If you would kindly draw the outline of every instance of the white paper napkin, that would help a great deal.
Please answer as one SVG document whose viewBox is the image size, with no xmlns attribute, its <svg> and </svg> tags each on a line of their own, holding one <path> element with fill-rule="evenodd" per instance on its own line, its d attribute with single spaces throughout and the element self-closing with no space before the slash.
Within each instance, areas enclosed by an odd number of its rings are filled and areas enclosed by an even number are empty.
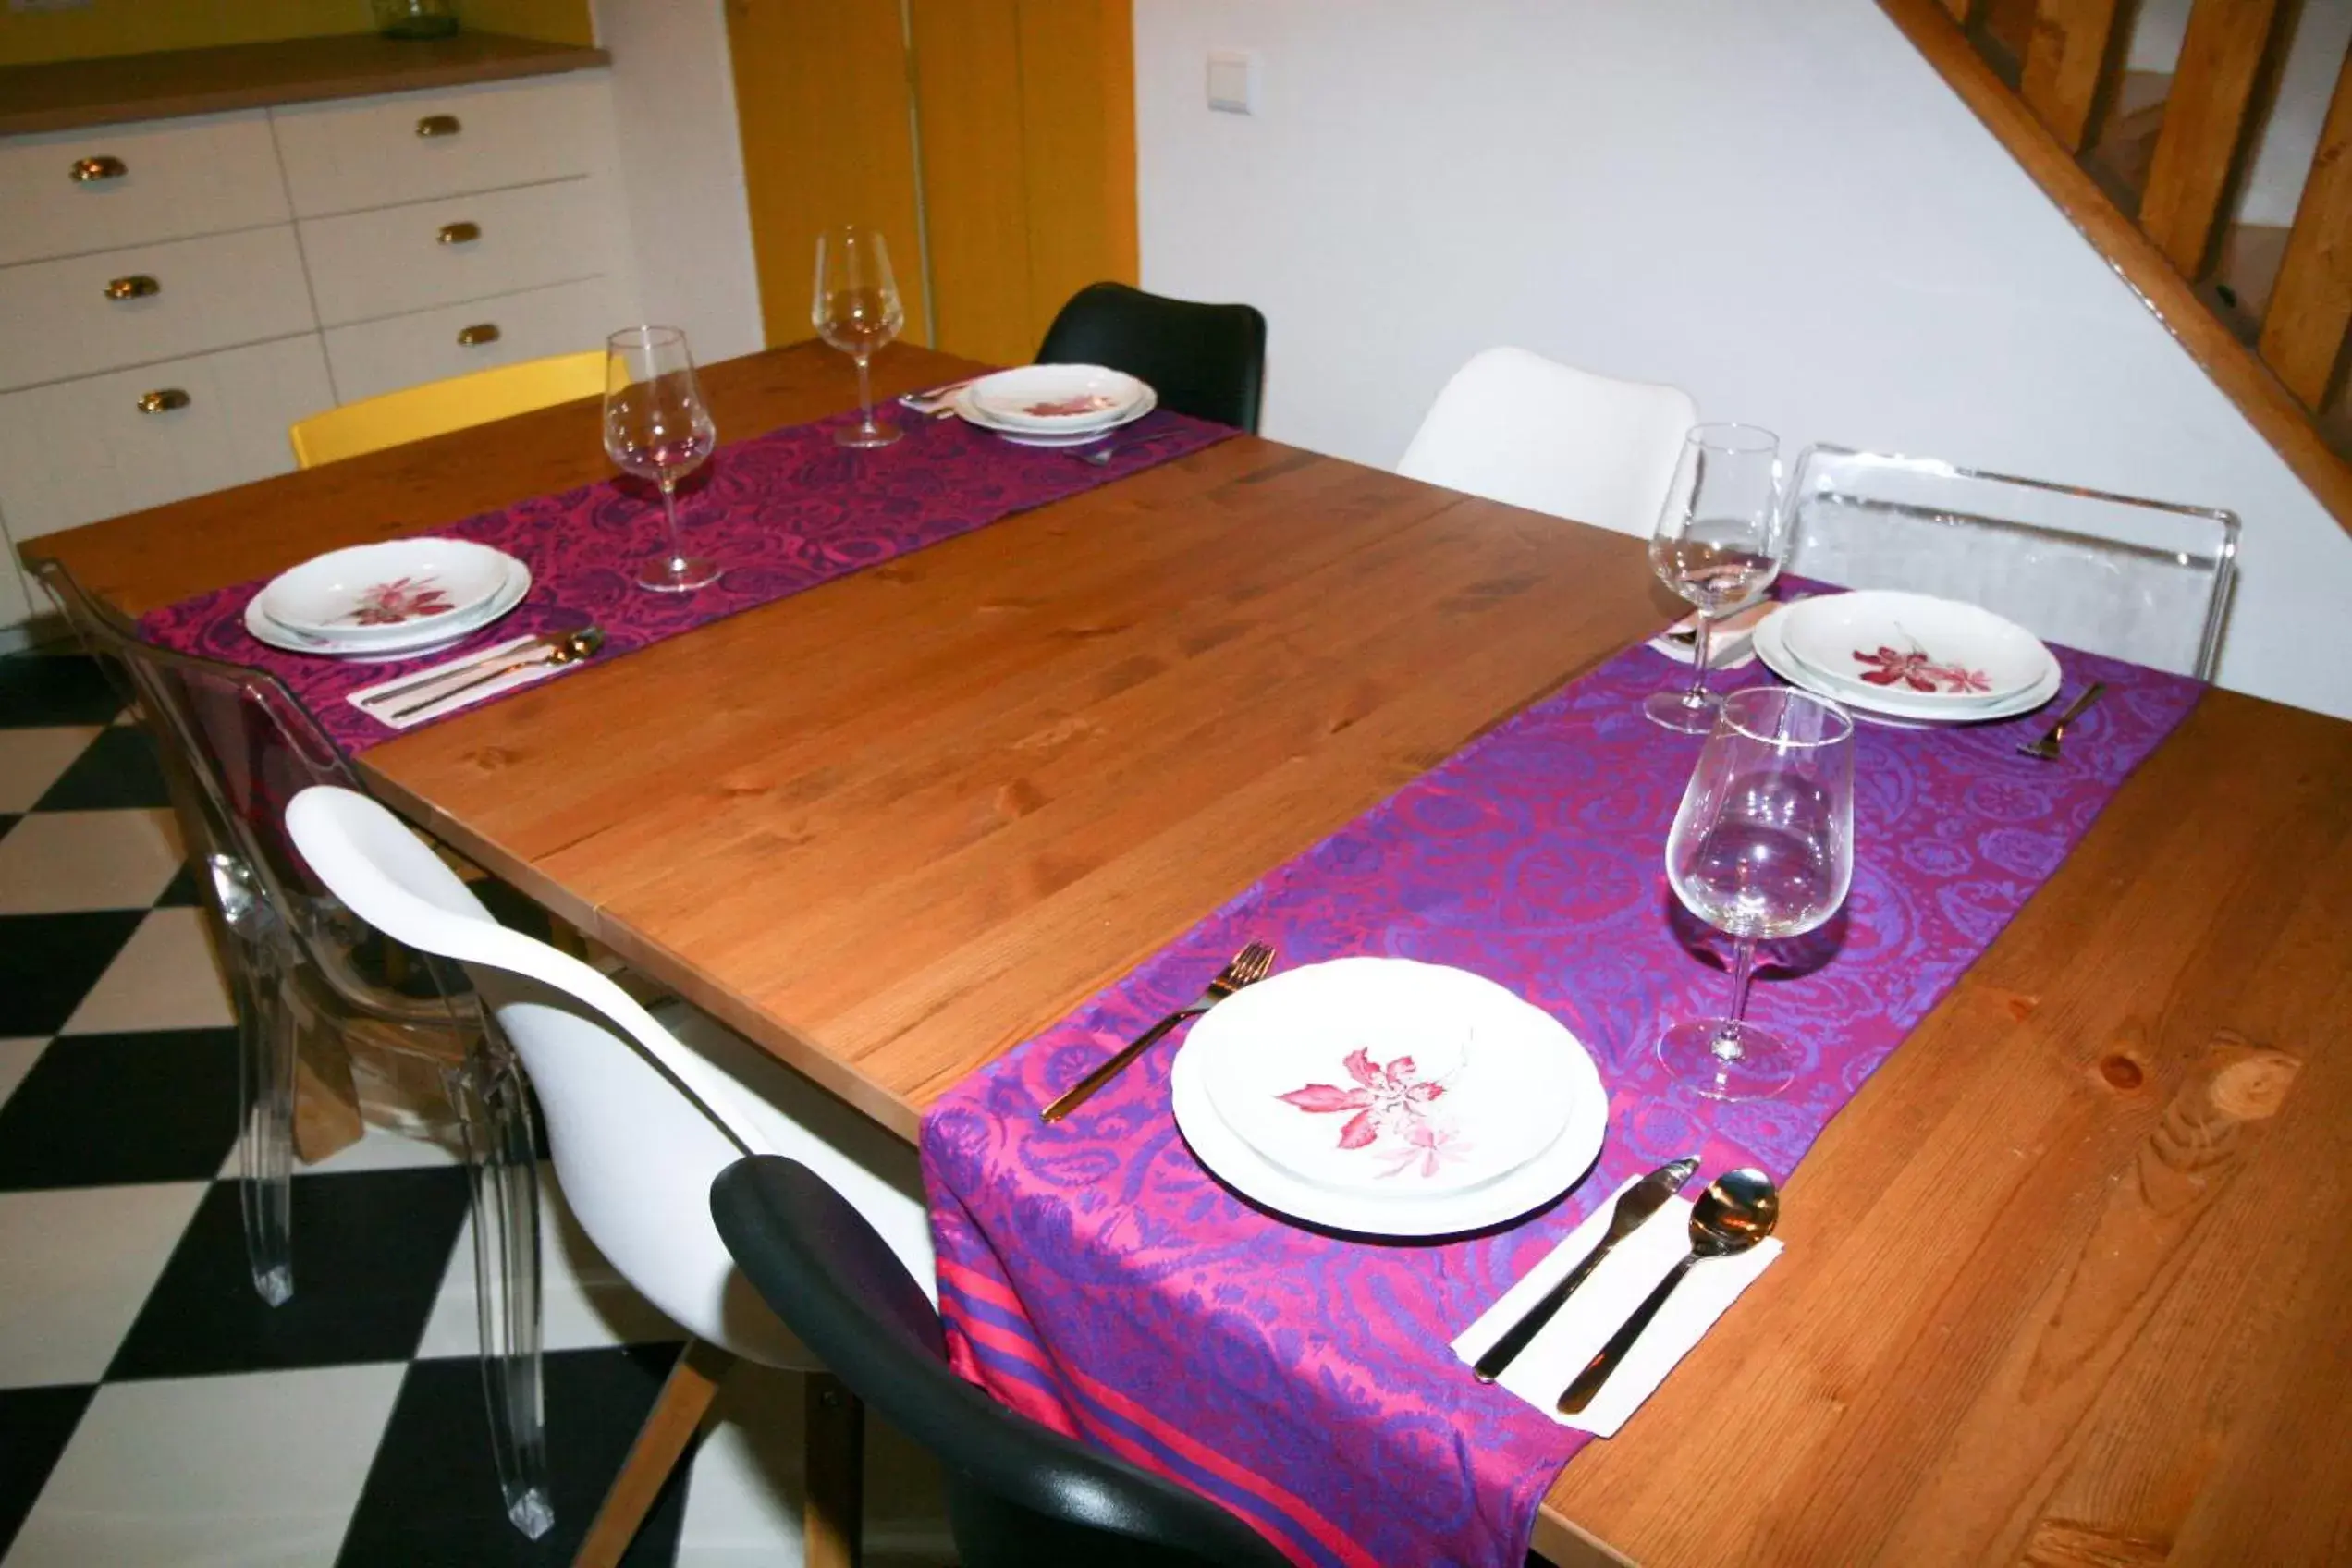
<svg viewBox="0 0 2352 1568">
<path fill-rule="evenodd" d="M 346 700 L 368 717 L 395 729 L 405 729 L 577 666 L 545 661 L 526 664 L 433 703 L 435 692 L 456 687 L 496 666 L 499 660 L 525 654 L 541 642 L 537 635 L 528 635 L 455 656 L 439 667 L 411 672 L 349 693 Z M 433 682 L 429 678 L 447 670 L 447 680 Z"/>
<path fill-rule="evenodd" d="M 1560 1394 L 1687 1252 L 1691 1200 L 1676 1197 L 1616 1246 L 1499 1378 L 1499 1384 L 1565 1427 L 1611 1438 L 1746 1287 L 1780 1255 L 1784 1243 L 1772 1238 L 1742 1254 L 1700 1261 L 1690 1269 L 1618 1367 L 1582 1413 L 1569 1417 L 1555 1409 Z M 1455 1340 L 1451 1347 L 1465 1365 L 1473 1364 L 1554 1284 L 1566 1276 L 1605 1236 L 1616 1199 L 1638 1177 L 1630 1179 Z"/>
<path fill-rule="evenodd" d="M 1753 662 L 1752 643 L 1755 628 L 1782 606 L 1769 600 L 1719 619 L 1710 631 L 1709 667 L 1714 670 L 1738 669 Z M 1674 623 L 1648 644 L 1654 650 L 1688 666 L 1692 657 L 1692 644 L 1687 641 L 1672 641 L 1672 634 L 1687 634 L 1696 628 L 1696 613 Z"/>
</svg>

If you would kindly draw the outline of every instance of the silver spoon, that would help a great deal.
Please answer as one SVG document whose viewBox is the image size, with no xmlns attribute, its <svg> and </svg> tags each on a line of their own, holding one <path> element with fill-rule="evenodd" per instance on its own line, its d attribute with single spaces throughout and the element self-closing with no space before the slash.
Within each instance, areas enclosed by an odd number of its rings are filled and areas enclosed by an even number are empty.
<svg viewBox="0 0 2352 1568">
<path fill-rule="evenodd" d="M 1728 1256 L 1750 1249 L 1770 1234 L 1778 1220 L 1778 1191 L 1771 1179 L 1760 1170 L 1745 1168 L 1724 1173 L 1708 1187 L 1694 1205 L 1689 1225 L 1691 1250 L 1663 1280 L 1561 1395 L 1557 1409 L 1570 1415 L 1584 1411 L 1691 1268 L 1702 1259 Z"/>
<path fill-rule="evenodd" d="M 560 666 L 588 658 L 600 650 L 606 638 L 600 627 L 590 625 L 561 639 L 539 655 L 503 664 L 491 670 L 433 695 L 423 702 L 397 710 L 388 717 L 396 720 L 440 704 L 463 692 L 499 679 L 514 671 L 543 664 Z"/>
</svg>

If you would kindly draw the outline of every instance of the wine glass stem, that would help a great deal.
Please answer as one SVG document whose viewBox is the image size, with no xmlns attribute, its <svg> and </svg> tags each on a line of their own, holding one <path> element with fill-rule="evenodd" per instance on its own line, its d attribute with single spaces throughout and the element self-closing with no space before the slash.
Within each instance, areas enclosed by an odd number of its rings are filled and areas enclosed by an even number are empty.
<svg viewBox="0 0 2352 1568">
<path fill-rule="evenodd" d="M 862 431 L 871 433 L 876 429 L 868 373 L 868 356 L 862 353 L 854 356 L 863 417 Z"/>
<path fill-rule="evenodd" d="M 1736 940 L 1733 966 L 1733 991 L 1731 1009 L 1722 1027 L 1718 1030 L 1712 1046 L 1713 1053 L 1721 1060 L 1737 1060 L 1741 1055 L 1739 1035 L 1748 999 L 1756 947 L 1755 939 L 1743 937 Z"/>
<path fill-rule="evenodd" d="M 1702 610 L 1697 615 L 1694 635 L 1694 672 L 1693 682 L 1685 699 L 1686 707 L 1696 708 L 1704 706 L 1707 696 L 1706 679 L 1709 660 L 1711 618 Z"/>
<path fill-rule="evenodd" d="M 673 567 L 682 566 L 685 557 L 680 527 L 675 494 L 675 479 L 664 474 L 658 481 L 666 513 L 670 548 L 669 555 Z"/>
</svg>

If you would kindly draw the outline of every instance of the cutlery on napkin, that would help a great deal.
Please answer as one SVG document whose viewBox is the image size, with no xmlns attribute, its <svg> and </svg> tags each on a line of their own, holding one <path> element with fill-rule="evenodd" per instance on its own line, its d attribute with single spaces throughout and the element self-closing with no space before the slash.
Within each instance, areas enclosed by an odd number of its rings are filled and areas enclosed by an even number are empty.
<svg viewBox="0 0 2352 1568">
<path fill-rule="evenodd" d="M 1565 1303 L 1615 1247 L 1617 1243 L 1643 1225 L 1685 1184 L 1700 1162 L 1695 1155 L 1670 1163 L 1628 1184 L 1611 1206 L 1609 1225 L 1599 1243 L 1477 1359 L 1473 1371 L 1481 1382 L 1496 1381 L 1513 1360 L 1540 1333 Z"/>
<path fill-rule="evenodd" d="M 897 400 L 900 405 L 920 414 L 934 418 L 942 418 L 952 412 L 956 395 L 983 376 L 972 376 L 937 386 L 902 394 Z"/>
<path fill-rule="evenodd" d="M 1588 1406 L 1572 1417 L 1555 1409 L 1560 1394 L 1686 1254 L 1691 1200 L 1674 1197 L 1617 1244 L 1538 1334 L 1500 1374 L 1496 1383 L 1562 1426 L 1611 1438 L 1731 1305 L 1784 1248 L 1775 1238 L 1736 1256 L 1712 1259 L 1691 1270 Z M 1639 1180 L 1631 1178 L 1452 1341 L 1452 1349 L 1465 1365 L 1475 1364 L 1599 1245 L 1608 1231 L 1616 1201 Z"/>
<path fill-rule="evenodd" d="M 1716 670 L 1738 668 L 1751 661 L 1754 631 L 1766 618 L 1783 606 L 1779 601 L 1764 601 L 1716 619 L 1709 634 L 1709 668 Z M 1649 642 L 1648 646 L 1658 652 L 1688 664 L 1695 645 L 1697 617 L 1695 613 L 1681 619 Z"/>
<path fill-rule="evenodd" d="M 533 661 L 533 656 L 564 636 L 561 632 L 518 637 L 484 649 L 476 649 L 429 668 L 355 691 L 345 699 L 367 717 L 398 730 L 421 724 L 569 668 L 569 664 Z M 433 692 L 446 681 L 446 699 L 435 701 Z M 495 670 L 493 679 L 478 679 Z"/>
</svg>

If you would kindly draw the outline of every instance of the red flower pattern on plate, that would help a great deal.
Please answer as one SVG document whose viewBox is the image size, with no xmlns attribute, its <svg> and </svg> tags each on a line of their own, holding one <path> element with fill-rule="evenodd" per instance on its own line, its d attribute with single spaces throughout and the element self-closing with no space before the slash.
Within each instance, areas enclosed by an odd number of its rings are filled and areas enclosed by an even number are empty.
<svg viewBox="0 0 2352 1568">
<path fill-rule="evenodd" d="M 360 594 L 357 606 L 347 619 L 361 626 L 394 625 L 447 613 L 454 608 L 443 588 L 432 584 L 429 579 L 403 578 L 365 589 Z"/>
<path fill-rule="evenodd" d="M 1119 406 L 1119 399 L 1109 395 L 1096 393 L 1081 395 L 1057 401 L 1040 401 L 1026 406 L 1024 411 L 1034 417 L 1071 417 L 1110 410 Z"/>
<path fill-rule="evenodd" d="M 1866 668 L 1860 678 L 1866 683 L 1885 687 L 1902 686 L 1924 693 L 1987 693 L 1991 690 L 1987 674 L 1965 666 L 1938 663 L 1916 645 L 1907 653 L 1883 644 L 1874 651 L 1856 649 L 1852 656 Z"/>
<path fill-rule="evenodd" d="M 1467 1156 L 1459 1133 L 1427 1108 L 1446 1093 L 1442 1083 L 1419 1079 L 1415 1059 L 1406 1054 L 1381 1066 L 1361 1047 L 1343 1059 L 1353 1088 L 1317 1082 L 1276 1096 L 1305 1112 L 1321 1114 L 1353 1113 L 1339 1133 L 1338 1147 L 1345 1151 L 1390 1145 L 1382 1152 L 1389 1161 L 1380 1175 L 1397 1175 L 1417 1167 L 1422 1177 L 1436 1176 L 1447 1161 Z"/>
</svg>

